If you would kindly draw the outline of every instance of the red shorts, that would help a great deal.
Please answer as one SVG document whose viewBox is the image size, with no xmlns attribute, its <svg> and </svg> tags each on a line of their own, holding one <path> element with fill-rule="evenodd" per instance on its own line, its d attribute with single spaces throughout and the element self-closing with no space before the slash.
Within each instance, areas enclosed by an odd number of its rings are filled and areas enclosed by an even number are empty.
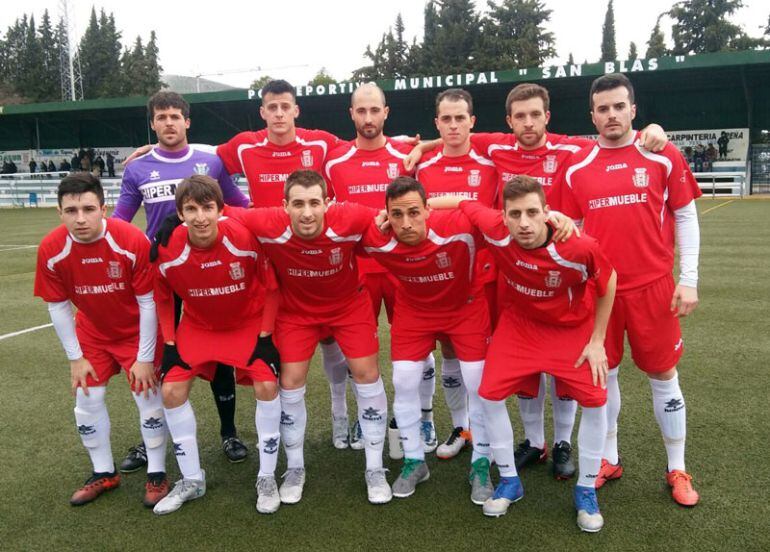
<svg viewBox="0 0 770 552">
<path fill-rule="evenodd" d="M 85 359 L 89 361 L 96 373 L 99 380 L 97 383 L 89 374 L 86 382 L 88 386 L 106 386 L 110 378 L 124 370 L 128 379 L 129 375 L 128 371 L 136 361 L 139 340 L 139 336 L 117 341 L 106 341 L 92 336 L 77 327 L 77 336 Z M 161 374 L 159 370 L 163 352 L 163 342 L 158 329 L 154 363 L 157 375 Z"/>
<path fill-rule="evenodd" d="M 514 394 L 531 397 L 538 396 L 541 372 L 550 374 L 555 378 L 557 397 L 575 399 L 582 407 L 598 407 L 606 404 L 606 389 L 593 385 L 589 363 L 585 362 L 576 369 L 574 365 L 588 341 L 593 330 L 593 316 L 578 326 L 557 326 L 518 316 L 510 309 L 506 309 L 501 316 L 490 344 L 478 395 L 489 400 L 503 400 Z"/>
<path fill-rule="evenodd" d="M 360 279 L 360 283 L 365 287 L 369 294 L 372 304 L 375 320 L 376 323 L 379 319 L 382 304 L 384 300 L 388 322 L 392 324 L 393 316 L 393 309 L 395 302 L 396 288 L 398 284 L 396 279 L 390 272 L 383 272 L 379 273 L 373 273 L 361 274 Z"/>
<path fill-rule="evenodd" d="M 310 313 L 303 315 L 292 313 L 279 312 L 276 320 L 275 343 L 280 353 L 282 362 L 301 362 L 311 359 L 319 340 L 331 336 L 337 341 L 346 358 L 353 359 L 367 357 L 377 353 L 379 349 L 379 343 L 377 335 L 377 327 L 373 318 L 371 301 L 367 291 L 361 288 L 351 302 L 332 315 L 324 316 L 315 316 Z"/>
<path fill-rule="evenodd" d="M 172 382 L 181 382 L 188 381 L 196 377 L 209 381 L 213 380 L 217 370 L 217 362 L 208 362 L 206 363 L 193 365 L 190 370 L 175 366 L 168 371 L 163 379 L 163 383 Z M 261 360 L 257 360 L 248 367 L 235 367 L 235 379 L 237 384 L 247 386 L 252 386 L 254 382 L 276 382 L 277 379 L 270 368 Z"/>
<path fill-rule="evenodd" d="M 393 361 L 405 360 L 416 361 L 424 359 L 435 347 L 436 340 L 450 342 L 459 360 L 470 362 L 479 361 L 485 358 L 490 332 L 490 324 L 486 301 L 476 297 L 473 301 L 452 312 L 419 310 L 397 303 L 391 331 L 391 357 Z"/>
<path fill-rule="evenodd" d="M 683 353 L 683 342 L 679 320 L 669 308 L 675 287 L 673 275 L 668 275 L 638 290 L 616 295 L 612 312 L 609 322 L 605 344 L 610 368 L 618 367 L 622 359 L 624 350 L 624 333 L 627 333 L 633 360 L 640 369 L 648 373 L 658 373 L 666 371 L 676 366 Z"/>
</svg>

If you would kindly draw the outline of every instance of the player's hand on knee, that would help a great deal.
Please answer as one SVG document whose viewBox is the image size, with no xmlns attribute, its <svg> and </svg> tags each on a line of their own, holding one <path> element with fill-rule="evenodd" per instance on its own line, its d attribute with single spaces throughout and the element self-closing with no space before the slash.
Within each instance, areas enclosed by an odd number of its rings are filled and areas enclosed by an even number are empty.
<svg viewBox="0 0 770 552">
<path fill-rule="evenodd" d="M 670 309 L 678 317 L 683 317 L 692 313 L 698 305 L 698 299 L 697 288 L 692 287 L 679 284 L 676 287 L 672 299 Z"/>
<path fill-rule="evenodd" d="M 578 236 L 580 236 L 580 231 L 573 220 L 559 211 L 551 210 L 548 214 L 548 220 L 554 228 L 553 240 L 554 242 L 565 241 L 571 237 L 573 233 Z"/>
<path fill-rule="evenodd" d="M 158 249 L 161 245 L 165 247 L 168 245 L 170 238 L 177 226 L 179 226 L 182 222 L 176 212 L 167 216 L 162 222 L 154 237 L 149 256 L 151 262 L 155 262 L 158 257 Z"/>
<path fill-rule="evenodd" d="M 643 129 L 640 134 L 640 145 L 646 149 L 653 152 L 659 152 L 664 149 L 669 140 L 664 130 L 660 125 L 653 123 Z"/>
<path fill-rule="evenodd" d="M 192 368 L 185 362 L 184 362 L 179 354 L 177 347 L 174 343 L 165 343 L 163 352 L 161 370 L 162 377 L 164 376 L 175 366 L 188 370 Z"/>
<path fill-rule="evenodd" d="M 592 382 L 594 386 L 599 386 L 606 389 L 606 383 L 609 367 L 603 340 L 591 340 L 584 348 L 579 358 L 575 364 L 576 368 L 580 367 L 584 362 L 588 361 L 592 374 Z"/>
<path fill-rule="evenodd" d="M 272 339 L 272 335 L 266 335 L 264 336 L 259 336 L 256 344 L 247 364 L 250 365 L 259 359 L 263 361 L 272 371 L 277 378 L 280 373 L 280 355 Z"/>
<path fill-rule="evenodd" d="M 89 395 L 87 380 L 89 374 L 92 378 L 92 379 L 98 382 L 99 379 L 94 369 L 89 361 L 84 356 L 79 359 L 70 361 L 71 375 L 71 386 L 73 395 L 75 395 L 78 387 L 82 388 L 85 395 Z"/>
<path fill-rule="evenodd" d="M 153 363 L 136 361 L 129 370 L 129 383 L 134 393 L 138 395 L 143 393 L 145 398 L 149 398 L 149 391 L 151 390 L 156 393 L 157 380 L 154 368 Z"/>
</svg>

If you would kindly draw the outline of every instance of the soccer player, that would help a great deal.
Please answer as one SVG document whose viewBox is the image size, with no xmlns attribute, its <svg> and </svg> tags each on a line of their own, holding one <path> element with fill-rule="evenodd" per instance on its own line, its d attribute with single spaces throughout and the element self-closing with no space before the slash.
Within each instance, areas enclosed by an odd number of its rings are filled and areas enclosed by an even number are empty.
<svg viewBox="0 0 770 552">
<path fill-rule="evenodd" d="M 189 104 L 177 93 L 164 90 L 156 93 L 148 101 L 147 108 L 150 124 L 158 139 L 158 145 L 125 167 L 120 193 L 113 217 L 130 222 L 143 203 L 147 221 L 146 235 L 152 240 L 164 218 L 176 212 L 175 203 L 175 189 L 181 180 L 195 174 L 209 175 L 216 179 L 222 189 L 224 200 L 227 204 L 244 207 L 250 203 L 233 182 L 212 147 L 188 145 L 187 132 L 191 124 Z M 220 434 L 224 453 L 230 462 L 240 462 L 246 460 L 247 448 L 237 436 L 234 418 L 235 414 L 235 382 L 232 370 L 224 365 L 218 369 L 210 385 L 220 419 Z M 131 472 L 140 468 L 146 461 L 145 443 L 130 450 L 120 467 L 122 472 Z"/>
<path fill-rule="evenodd" d="M 363 433 L 366 462 L 365 478 L 369 501 L 376 504 L 388 502 L 392 497 L 382 464 L 382 454 L 387 422 L 387 401 L 377 362 L 378 340 L 369 294 L 360 285 L 353 251 L 373 219 L 374 210 L 355 203 L 329 204 L 325 182 L 320 174 L 308 169 L 292 172 L 286 180 L 283 207 L 242 210 L 230 209 L 226 212 L 244 223 L 256 236 L 276 269 L 282 301 L 276 324 L 276 344 L 281 356 L 280 392 L 282 409 L 281 420 L 282 438 L 287 457 L 287 472 L 279 491 L 282 502 L 291 504 L 300 502 L 305 482 L 304 439 L 307 416 L 305 404 L 305 386 L 311 358 L 320 338 L 330 335 L 338 342 L 347 360 L 356 388 L 359 422 Z"/>
<path fill-rule="evenodd" d="M 459 207 L 481 231 L 506 284 L 508 298 L 490 345 L 479 394 L 484 400 L 484 411 L 490 443 L 501 477 L 493 496 L 484 503 L 483 512 L 489 516 L 504 516 L 510 504 L 522 498 L 523 490 L 516 470 L 513 433 L 504 400 L 513 394 L 532 396 L 538 394 L 541 372 L 549 372 L 556 382 L 556 396 L 575 399 L 583 408 L 578 437 L 580 471 L 574 494 L 578 525 L 583 531 L 596 532 L 603 527 L 603 519 L 599 510 L 594 483 L 601 465 L 601 455 L 606 425 L 605 413 L 607 360 L 604 341 L 616 287 L 616 275 L 594 239 L 574 236 L 564 241 L 555 241 L 553 228 L 547 223 L 548 209 L 543 188 L 534 177 L 516 176 L 506 183 L 503 193 L 504 211 L 488 209 L 475 202 L 463 201 Z"/>
<path fill-rule="evenodd" d="M 140 430 L 147 448 L 147 480 L 144 505 L 152 507 L 167 494 L 169 488 L 165 473 L 166 426 L 157 381 L 156 367 L 160 361 L 160 348 L 156 346 L 157 320 L 153 295 L 153 273 L 148 259 L 150 243 L 139 229 L 120 220 L 106 218 L 103 189 L 98 178 L 87 172 L 78 172 L 64 178 L 58 187 L 58 210 L 62 224 L 44 238 L 39 246 L 34 293 L 48 303 L 49 313 L 70 364 L 76 426 L 93 465 L 93 475 L 71 496 L 70 503 L 77 506 L 94 500 L 103 493 L 119 486 L 121 477 L 115 470 L 110 441 L 110 420 L 105 402 L 106 386 L 111 377 L 125 370 L 140 417 Z M 72 304 L 78 309 L 73 321 Z"/>
<path fill-rule="evenodd" d="M 701 192 L 681 153 L 670 143 L 656 155 L 640 147 L 638 132 L 631 126 L 636 114 L 633 86 L 625 75 L 609 74 L 594 80 L 590 93 L 591 117 L 599 135 L 598 143 L 583 150 L 573 158 L 573 165 L 567 170 L 562 209 L 568 214 L 583 220 L 585 231 L 598 239 L 618 274 L 618 294 L 609 324 L 606 344 L 610 370 L 608 381 L 608 430 L 602 465 L 596 487 L 621 476 L 623 470 L 617 450 L 617 420 L 620 408 L 618 369 L 623 353 L 624 335 L 628 336 L 634 362 L 648 376 L 652 391 L 653 410 L 662 434 L 667 455 L 667 481 L 675 501 L 683 506 L 694 506 L 700 499 L 685 468 L 686 415 L 684 398 L 679 385 L 677 367 L 683 348 L 679 318 L 689 315 L 697 306 L 699 231 L 695 201 Z M 680 282 L 675 285 L 672 275 L 675 242 L 679 250 Z"/>
<path fill-rule="evenodd" d="M 154 507 L 155 514 L 166 514 L 176 511 L 187 501 L 204 496 L 206 489 L 205 471 L 200 466 L 197 442 L 195 416 L 188 398 L 195 376 L 211 381 L 219 364 L 233 366 L 239 383 L 253 386 L 256 399 L 255 420 L 260 458 L 257 482 L 257 510 L 262 513 L 273 513 L 281 506 L 274 474 L 280 438 L 279 429 L 281 410 L 277 381 L 278 359 L 270 336 L 275 313 L 266 307 L 266 289 L 259 279 L 265 279 L 264 257 L 258 244 L 249 231 L 234 221 L 221 217 L 224 204 L 221 190 L 214 178 L 196 174 L 179 183 L 175 193 L 178 216 L 185 224 L 176 228 L 166 247 L 159 247 L 157 288 L 158 310 L 165 342 L 163 364 L 163 403 L 182 478 L 168 495 Z M 174 294 L 181 298 L 184 314 L 175 329 Z"/>
</svg>

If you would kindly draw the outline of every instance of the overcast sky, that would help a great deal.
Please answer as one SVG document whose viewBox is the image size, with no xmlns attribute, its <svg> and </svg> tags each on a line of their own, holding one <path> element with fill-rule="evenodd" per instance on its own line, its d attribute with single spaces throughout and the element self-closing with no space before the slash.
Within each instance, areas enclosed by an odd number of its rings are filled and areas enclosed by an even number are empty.
<svg viewBox="0 0 770 552">
<path fill-rule="evenodd" d="M 70 15 L 79 37 L 87 26 L 92 4 L 114 14 L 124 45 L 132 44 L 138 34 L 146 42 L 152 29 L 157 32 L 161 63 L 166 73 L 205 77 L 235 86 L 247 87 L 255 78 L 265 74 L 300 84 L 309 80 L 323 66 L 338 80 L 345 80 L 354 69 L 366 64 L 362 54 L 368 44 L 376 44 L 400 12 L 405 22 L 407 38 L 421 38 L 425 2 L 420 0 L 325 0 L 240 1 L 217 0 L 190 8 L 191 3 L 171 0 L 102 0 L 98 3 L 84 0 L 72 0 Z M 545 0 L 545 5 L 553 11 L 548 28 L 556 37 L 557 63 L 566 61 L 571 51 L 577 63 L 599 59 L 602 25 L 608 0 Z M 616 39 L 619 58 L 626 58 L 630 41 L 636 42 L 640 55 L 644 55 L 647 40 L 659 14 L 669 8 L 673 2 L 660 0 L 615 0 Z M 45 8 L 58 21 L 60 1 L 27 0 L 18 4 L 5 4 L 0 17 L 0 29 L 3 33 L 25 11 L 34 14 L 38 23 Z M 745 7 L 733 18 L 752 36 L 760 36 L 770 13 L 770 3 L 765 0 L 744 0 Z M 670 22 L 665 20 L 664 32 L 670 40 Z M 477 8 L 486 7 L 486 0 L 476 0 Z"/>
</svg>

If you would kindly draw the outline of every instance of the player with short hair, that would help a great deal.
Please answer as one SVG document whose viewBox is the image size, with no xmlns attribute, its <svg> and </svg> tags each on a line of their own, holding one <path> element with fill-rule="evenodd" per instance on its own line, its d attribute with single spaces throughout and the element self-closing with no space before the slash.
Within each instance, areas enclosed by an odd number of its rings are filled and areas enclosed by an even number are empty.
<svg viewBox="0 0 770 552">
<path fill-rule="evenodd" d="M 158 248 L 156 288 L 159 314 L 165 342 L 163 364 L 163 402 L 176 457 L 182 476 L 168 496 L 155 506 L 155 514 L 167 514 L 178 510 L 184 502 L 203 496 L 206 490 L 205 472 L 200 465 L 197 442 L 195 414 L 189 401 L 189 395 L 195 376 L 211 381 L 219 364 L 234 367 L 238 383 L 252 386 L 256 397 L 255 420 L 260 459 L 257 483 L 257 510 L 262 513 L 273 513 L 281 506 L 274 474 L 280 438 L 279 429 L 281 409 L 277 383 L 278 357 L 270 337 L 275 313 L 266 303 L 266 262 L 258 243 L 247 229 L 221 215 L 224 204 L 221 191 L 215 180 L 207 176 L 195 175 L 183 180 L 177 187 L 175 200 L 178 216 L 185 224 L 176 228 L 166 246 Z M 181 297 L 184 314 L 175 329 L 174 295 Z"/>
<path fill-rule="evenodd" d="M 78 172 L 63 178 L 57 190 L 59 215 L 62 223 L 42 240 L 38 252 L 34 294 L 48 303 L 50 316 L 70 363 L 77 429 L 93 464 L 93 475 L 70 498 L 71 505 L 82 505 L 119 486 L 120 476 L 115 469 L 110 442 L 110 420 L 105 402 L 106 386 L 110 378 L 125 370 L 140 416 L 140 430 L 147 447 L 147 480 L 144 504 L 152 507 L 169 492 L 165 469 L 166 424 L 158 391 L 156 367 L 160 362 L 160 349 L 156 343 L 158 325 L 153 297 L 153 276 L 149 258 L 150 243 L 139 229 L 120 220 L 106 218 L 103 189 L 98 178 L 88 172 Z M 78 309 L 73 321 L 72 304 Z"/>
<path fill-rule="evenodd" d="M 598 488 L 608 480 L 620 478 L 623 470 L 617 450 L 617 420 L 620 408 L 620 393 L 617 378 L 618 367 L 623 355 L 624 336 L 628 336 L 634 362 L 649 377 L 655 416 L 661 430 L 667 455 L 667 479 L 674 500 L 681 505 L 694 506 L 700 500 L 685 469 L 686 412 L 683 395 L 679 385 L 677 367 L 683 348 L 679 318 L 689 315 L 697 306 L 698 259 L 700 238 L 695 200 L 702 193 L 681 153 L 670 143 L 656 155 L 641 147 L 638 132 L 631 126 L 636 114 L 633 85 L 623 74 L 608 74 L 592 82 L 590 97 L 591 118 L 599 134 L 598 143 L 584 149 L 574 157 L 565 177 L 567 185 L 561 206 L 566 213 L 583 220 L 585 231 L 596 237 L 618 273 L 618 292 L 607 334 L 607 353 L 611 368 L 608 380 L 608 430 Z M 672 274 L 675 242 L 679 252 L 680 282 L 675 286 Z"/>
<path fill-rule="evenodd" d="M 190 106 L 182 96 L 172 91 L 161 90 L 149 98 L 147 108 L 150 125 L 157 137 L 159 143 L 149 151 L 126 166 L 123 176 L 120 195 L 112 217 L 130 222 L 143 204 L 147 220 L 146 235 L 152 239 L 167 216 L 175 213 L 175 188 L 183 179 L 196 174 L 208 175 L 216 179 L 223 193 L 225 204 L 246 207 L 249 202 L 233 182 L 222 162 L 211 146 L 189 145 L 186 133 L 190 127 Z M 210 384 L 220 420 L 220 434 L 223 450 L 229 461 L 240 462 L 246 459 L 247 449 L 238 437 L 235 425 L 235 381 L 231 368 L 221 366 Z M 130 450 L 120 467 L 122 472 L 131 472 L 140 468 L 146 461 L 145 446 L 143 442 Z"/>
</svg>

